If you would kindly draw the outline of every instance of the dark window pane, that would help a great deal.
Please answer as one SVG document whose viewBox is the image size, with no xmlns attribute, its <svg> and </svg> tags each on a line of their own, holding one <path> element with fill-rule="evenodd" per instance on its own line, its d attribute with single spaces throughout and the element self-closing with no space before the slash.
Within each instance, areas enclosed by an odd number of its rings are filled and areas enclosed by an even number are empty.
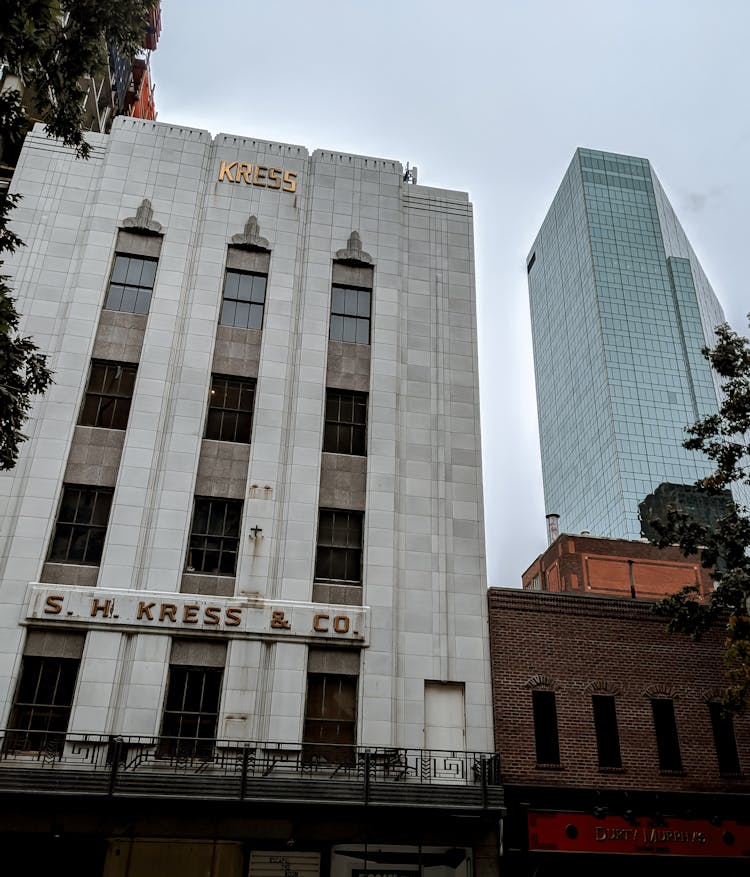
<svg viewBox="0 0 750 877">
<path fill-rule="evenodd" d="M 69 720 L 79 664 L 79 659 L 51 657 L 24 656 L 19 684 L 9 724 L 12 730 L 6 734 L 5 751 L 34 751 L 45 750 L 60 751 Z"/>
<path fill-rule="evenodd" d="M 599 766 L 603 768 L 621 768 L 621 757 L 615 698 L 609 695 L 593 695 L 592 703 L 597 744 Z"/>
<path fill-rule="evenodd" d="M 330 339 L 352 343 L 370 343 L 371 290 L 339 286 L 332 286 L 331 308 Z"/>
<path fill-rule="evenodd" d="M 106 428 L 124 429 L 127 424 L 135 379 L 136 367 L 130 364 L 110 363 L 93 361 L 79 422 L 82 425 Z"/>
<path fill-rule="evenodd" d="M 130 256 L 116 255 L 104 308 L 126 312 L 148 314 L 156 274 L 157 260 Z"/>
<path fill-rule="evenodd" d="M 65 485 L 49 555 L 49 561 L 70 562 L 96 565 L 100 564 L 113 490 L 105 488 L 79 487 Z"/>
<path fill-rule="evenodd" d="M 220 324 L 244 328 L 262 329 L 262 325 L 266 286 L 266 276 L 229 270 L 226 271 L 220 320 Z"/>
<path fill-rule="evenodd" d="M 355 742 L 356 720 L 357 677 L 329 674 L 312 674 L 308 675 L 308 681 L 303 738 L 305 759 L 347 763 L 353 759 L 353 752 L 351 748 Z"/>
<path fill-rule="evenodd" d="M 162 728 L 162 740 L 160 751 L 161 756 L 208 757 L 212 754 L 218 716 L 218 710 L 223 672 L 222 668 L 206 667 L 190 667 L 174 665 L 170 667 Z"/>
<path fill-rule="evenodd" d="M 321 510 L 319 514 L 318 541 L 317 545 L 315 577 L 316 581 L 345 581 L 353 583 L 361 583 L 362 535 L 362 512 Z"/>
<path fill-rule="evenodd" d="M 326 417 L 323 448 L 325 452 L 365 455 L 365 430 L 367 398 L 364 394 L 328 389 L 326 400 Z"/>
<path fill-rule="evenodd" d="M 666 698 L 655 698 L 651 700 L 660 771 L 682 771 L 682 766 L 680 748 L 674 710 L 673 700 Z"/>
<path fill-rule="evenodd" d="M 708 703 L 715 745 L 720 774 L 736 775 L 741 773 L 738 752 L 732 716 L 724 713 L 722 703 Z"/>
<path fill-rule="evenodd" d="M 235 573 L 242 508 L 242 501 L 234 500 L 196 498 L 188 555 L 188 570 L 197 572 L 232 575 Z"/>
<path fill-rule="evenodd" d="M 537 763 L 544 765 L 560 765 L 559 739 L 555 693 L 550 691 L 533 690 L 532 695 L 532 700 L 536 753 Z"/>
</svg>

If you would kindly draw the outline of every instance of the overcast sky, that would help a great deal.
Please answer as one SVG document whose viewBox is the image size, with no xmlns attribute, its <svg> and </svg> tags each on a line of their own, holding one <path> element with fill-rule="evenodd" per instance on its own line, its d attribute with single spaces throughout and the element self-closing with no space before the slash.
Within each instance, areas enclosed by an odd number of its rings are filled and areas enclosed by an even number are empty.
<svg viewBox="0 0 750 877">
<path fill-rule="evenodd" d="M 546 546 L 525 265 L 525 258 L 577 145 L 650 158 L 732 324 L 746 334 L 750 295 L 747 270 L 750 191 L 749 35 L 749 0 L 500 0 L 489 2 L 322 0 L 316 3 L 279 0 L 265 4 L 236 0 L 162 0 L 162 37 L 152 60 L 159 120 L 222 132 L 400 160 L 418 166 L 420 184 L 468 191 L 474 204 L 488 575 L 490 585 L 519 585 L 522 572 Z"/>
</svg>

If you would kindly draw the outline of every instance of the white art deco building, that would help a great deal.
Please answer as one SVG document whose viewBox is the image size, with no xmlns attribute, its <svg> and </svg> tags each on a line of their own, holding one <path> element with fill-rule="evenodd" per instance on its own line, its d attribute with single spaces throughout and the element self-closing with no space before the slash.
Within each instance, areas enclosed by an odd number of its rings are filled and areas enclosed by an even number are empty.
<svg viewBox="0 0 750 877">
<path fill-rule="evenodd" d="M 11 188 L 24 196 L 12 224 L 26 244 L 4 267 L 17 293 L 24 329 L 49 356 L 56 383 L 35 404 L 18 466 L 0 477 L 0 720 L 5 730 L 0 761 L 0 800 L 8 855 L 40 868 L 74 856 L 78 875 L 207 874 L 464 875 L 496 872 L 501 797 L 492 743 L 484 556 L 471 204 L 463 193 L 406 184 L 399 162 L 324 151 L 125 118 L 116 120 L 111 136 L 92 135 L 92 157 L 84 162 L 35 128 L 26 141 Z"/>
</svg>

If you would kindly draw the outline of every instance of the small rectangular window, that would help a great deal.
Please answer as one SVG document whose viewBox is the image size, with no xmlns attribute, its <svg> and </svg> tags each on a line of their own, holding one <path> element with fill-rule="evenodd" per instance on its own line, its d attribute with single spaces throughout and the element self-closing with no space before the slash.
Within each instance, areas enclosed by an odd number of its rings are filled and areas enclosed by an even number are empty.
<svg viewBox="0 0 750 877">
<path fill-rule="evenodd" d="M 362 288 L 333 285 L 332 290 L 330 332 L 330 340 L 364 344 L 370 344 L 371 290 Z"/>
<path fill-rule="evenodd" d="M 250 442 L 256 381 L 249 379 L 240 379 L 216 375 L 212 375 L 205 439 L 244 443 Z"/>
<path fill-rule="evenodd" d="M 64 485 L 62 498 L 49 555 L 49 561 L 90 565 L 99 565 L 101 558 L 113 493 L 109 488 L 71 485 Z"/>
<path fill-rule="evenodd" d="M 315 571 L 315 580 L 322 582 L 362 583 L 362 568 L 363 514 L 357 511 L 331 510 L 320 510 Z"/>
<path fill-rule="evenodd" d="M 21 675 L 11 716 L 5 746 L 6 751 L 42 751 L 61 752 L 70 717 L 80 659 L 70 658 L 34 656 L 25 655 L 23 659 Z"/>
<path fill-rule="evenodd" d="M 242 501 L 196 497 L 189 546 L 187 571 L 192 572 L 231 576 L 235 574 L 242 512 Z"/>
<path fill-rule="evenodd" d="M 357 677 L 348 675 L 323 674 L 309 673 L 307 679 L 307 692 L 303 738 L 306 759 L 320 759 L 333 762 L 346 763 L 353 761 L 354 756 L 353 747 L 355 742 Z"/>
<path fill-rule="evenodd" d="M 227 269 L 225 275 L 225 282 L 219 324 L 245 329 L 262 329 L 267 279 L 266 275 Z"/>
<path fill-rule="evenodd" d="M 739 758 L 732 716 L 725 713 L 721 703 L 712 702 L 708 704 L 720 774 L 725 775 L 737 775 L 741 773 Z"/>
<path fill-rule="evenodd" d="M 651 702 L 652 708 L 660 771 L 673 772 L 682 772 L 682 765 L 678 734 L 675 717 L 673 700 L 666 698 L 652 698 Z"/>
<path fill-rule="evenodd" d="M 115 260 L 105 303 L 105 309 L 136 314 L 147 314 L 150 306 L 158 260 L 156 259 L 117 254 Z"/>
<path fill-rule="evenodd" d="M 161 755 L 210 758 L 215 743 L 223 670 L 216 667 L 180 666 L 170 665 L 169 675 L 162 726 L 160 751 Z"/>
<path fill-rule="evenodd" d="M 326 405 L 323 450 L 325 452 L 365 456 L 366 449 L 367 394 L 328 389 L 326 396 Z"/>
<path fill-rule="evenodd" d="M 610 695 L 592 695 L 592 705 L 598 753 L 598 763 L 600 768 L 621 768 L 622 766 L 615 698 Z"/>
<path fill-rule="evenodd" d="M 136 373 L 135 365 L 98 361 L 92 361 L 83 407 L 79 420 L 79 425 L 123 430 L 126 428 L 132 399 Z"/>
<path fill-rule="evenodd" d="M 545 766 L 555 766 L 560 764 L 560 757 L 557 714 L 555 693 L 551 691 L 532 690 L 532 700 L 536 753 L 537 764 Z"/>
</svg>

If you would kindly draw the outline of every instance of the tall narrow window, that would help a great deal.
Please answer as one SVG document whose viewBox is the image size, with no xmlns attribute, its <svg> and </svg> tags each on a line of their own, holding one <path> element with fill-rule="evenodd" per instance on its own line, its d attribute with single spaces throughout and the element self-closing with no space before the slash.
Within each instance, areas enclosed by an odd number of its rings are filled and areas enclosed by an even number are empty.
<svg viewBox="0 0 750 877">
<path fill-rule="evenodd" d="M 255 381 L 250 379 L 237 379 L 213 374 L 211 385 L 205 438 L 210 439 L 242 443 L 249 443 L 251 434 L 252 417 L 255 389 Z"/>
<path fill-rule="evenodd" d="M 364 344 L 370 344 L 371 289 L 333 285 L 332 292 L 330 331 L 330 340 Z"/>
<path fill-rule="evenodd" d="M 327 582 L 360 583 L 362 579 L 362 549 L 363 513 L 358 511 L 328 510 L 320 510 L 315 572 L 316 581 Z"/>
<path fill-rule="evenodd" d="M 87 486 L 65 485 L 49 556 L 49 561 L 80 564 L 98 565 L 101 559 L 113 492 L 111 489 Z"/>
<path fill-rule="evenodd" d="M 678 734 L 675 717 L 673 700 L 667 698 L 652 698 L 651 702 L 652 708 L 660 771 L 673 772 L 682 771 L 682 765 Z"/>
<path fill-rule="evenodd" d="M 105 309 L 137 314 L 147 314 L 150 306 L 158 260 L 118 254 L 116 256 L 105 304 Z"/>
<path fill-rule="evenodd" d="M 61 751 L 70 717 L 80 659 L 73 658 L 50 657 L 24 655 L 21 675 L 11 717 L 5 748 L 9 751 Z"/>
<path fill-rule="evenodd" d="M 160 752 L 165 755 L 209 757 L 213 750 L 216 734 L 223 670 L 217 667 L 187 666 L 170 665 L 169 676 L 162 727 Z"/>
<path fill-rule="evenodd" d="M 622 764 L 615 699 L 612 695 L 592 695 L 592 705 L 598 753 L 598 763 L 600 768 L 621 768 Z"/>
<path fill-rule="evenodd" d="M 238 500 L 203 498 L 196 497 L 189 547 L 187 571 L 192 572 L 205 573 L 230 576 L 235 574 L 242 509 L 242 502 Z"/>
<path fill-rule="evenodd" d="M 357 676 L 310 673 L 307 678 L 307 693 L 303 740 L 307 745 L 305 753 L 307 758 L 317 758 L 335 762 L 348 762 L 353 760 L 353 745 L 355 741 L 356 698 Z"/>
<path fill-rule="evenodd" d="M 219 323 L 223 325 L 246 329 L 262 329 L 267 279 L 265 275 L 227 269 L 225 275 L 225 282 Z"/>
<path fill-rule="evenodd" d="M 560 759 L 556 697 L 554 691 L 532 690 L 532 700 L 536 754 L 537 763 L 541 766 L 556 766 L 560 764 Z"/>
<path fill-rule="evenodd" d="M 721 775 L 737 775 L 741 772 L 732 716 L 725 714 L 721 703 L 712 702 L 708 704 L 710 715 L 719 769 Z"/>
<path fill-rule="evenodd" d="M 366 450 L 367 394 L 328 389 L 326 396 L 326 407 L 323 452 L 365 456 Z"/>
<path fill-rule="evenodd" d="M 124 430 L 127 425 L 135 381 L 136 369 L 134 365 L 110 362 L 92 361 L 84 402 L 79 421 L 80 425 Z"/>
</svg>

